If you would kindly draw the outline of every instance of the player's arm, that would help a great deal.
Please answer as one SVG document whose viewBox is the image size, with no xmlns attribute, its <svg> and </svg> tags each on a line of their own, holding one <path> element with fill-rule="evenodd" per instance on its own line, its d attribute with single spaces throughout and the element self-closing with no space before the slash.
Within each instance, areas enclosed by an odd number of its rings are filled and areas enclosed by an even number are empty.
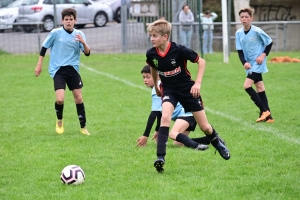
<svg viewBox="0 0 300 200">
<path fill-rule="evenodd" d="M 154 82 L 154 86 L 157 96 L 161 97 L 162 95 L 162 94 L 158 86 L 158 73 L 156 69 L 152 67 L 150 69 L 152 77 Z"/>
<path fill-rule="evenodd" d="M 35 69 L 35 74 L 37 78 L 41 73 L 42 71 L 42 65 L 43 59 L 46 53 L 47 50 L 48 49 L 43 46 L 41 49 L 40 54 L 37 65 Z"/>
<path fill-rule="evenodd" d="M 147 143 L 148 138 L 150 134 L 150 132 L 155 121 L 158 117 L 159 115 L 161 119 L 161 112 L 159 111 L 151 111 L 150 115 L 149 115 L 145 131 L 144 132 L 143 136 L 140 137 L 136 142 L 137 142 L 137 146 L 145 146 Z M 160 124 L 160 119 L 159 122 Z M 157 127 L 156 128 L 157 130 Z"/>
<path fill-rule="evenodd" d="M 198 65 L 198 71 L 197 76 L 195 82 L 196 83 L 192 86 L 191 91 L 190 91 L 194 98 L 195 98 L 199 97 L 200 93 L 200 89 L 205 69 L 205 64 L 206 64 L 204 60 L 205 59 L 203 59 L 199 57 L 199 58 L 196 62 Z"/>
<path fill-rule="evenodd" d="M 90 55 L 90 49 L 85 40 L 85 35 L 84 37 L 79 34 L 75 34 L 77 35 L 75 36 L 78 41 L 83 45 L 83 49 L 85 50 L 83 50 L 85 55 L 88 56 Z"/>
<path fill-rule="evenodd" d="M 250 63 L 246 61 L 243 51 L 244 50 L 237 50 L 238 52 L 239 58 L 241 62 L 245 69 L 250 69 L 251 67 Z"/>
<path fill-rule="evenodd" d="M 259 64 L 262 64 L 266 56 L 268 56 L 272 46 L 273 42 L 270 43 L 270 44 L 265 47 L 265 49 L 261 55 L 256 58 L 256 62 Z"/>
</svg>

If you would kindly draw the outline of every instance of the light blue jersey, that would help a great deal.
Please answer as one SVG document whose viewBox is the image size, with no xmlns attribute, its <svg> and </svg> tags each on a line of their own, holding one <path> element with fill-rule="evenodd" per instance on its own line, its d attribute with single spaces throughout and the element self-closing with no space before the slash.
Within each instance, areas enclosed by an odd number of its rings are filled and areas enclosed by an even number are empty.
<svg viewBox="0 0 300 200">
<path fill-rule="evenodd" d="M 185 111 L 181 104 L 178 102 L 176 106 L 172 115 L 172 120 L 174 121 L 179 117 L 185 117 L 192 116 L 194 115 L 190 112 L 185 113 Z M 151 111 L 162 111 L 162 101 L 160 96 L 159 98 L 156 94 L 155 88 L 153 88 L 152 91 L 152 107 Z"/>
<path fill-rule="evenodd" d="M 70 35 L 69 33 L 65 31 L 63 27 L 55 29 L 54 29 L 50 32 L 50 33 L 46 38 L 42 45 L 43 47 L 48 48 L 46 49 L 51 48 L 50 53 L 50 59 L 49 66 L 48 70 L 51 77 L 53 78 L 55 74 L 59 69 L 62 66 L 68 66 L 66 65 L 72 66 L 79 72 L 80 53 L 80 49 L 84 52 L 84 48 L 82 43 L 76 40 L 75 39 L 75 35 L 79 33 L 86 42 L 86 38 L 83 32 L 79 30 L 74 29 L 72 33 Z"/>
<path fill-rule="evenodd" d="M 256 60 L 256 58 L 262 54 L 265 49 L 266 46 L 270 44 L 272 40 L 263 30 L 258 27 L 251 25 L 250 31 L 246 34 L 245 35 L 244 28 L 237 30 L 235 35 L 236 37 L 236 50 L 243 50 L 245 60 L 250 63 L 251 67 L 250 69 L 246 70 L 247 75 L 249 72 L 264 73 L 268 72 L 268 70 L 266 64 L 266 56 L 262 64 L 257 64 L 255 60 Z"/>
</svg>

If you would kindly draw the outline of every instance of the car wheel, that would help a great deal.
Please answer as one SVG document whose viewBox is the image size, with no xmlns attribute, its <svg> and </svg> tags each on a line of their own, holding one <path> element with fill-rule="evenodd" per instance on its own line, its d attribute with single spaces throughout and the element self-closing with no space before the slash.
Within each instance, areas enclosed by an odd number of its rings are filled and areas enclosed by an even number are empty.
<svg viewBox="0 0 300 200">
<path fill-rule="evenodd" d="M 5 30 L 6 29 L 0 29 L 0 33 L 3 33 Z"/>
<path fill-rule="evenodd" d="M 105 26 L 108 21 L 108 18 L 106 13 L 101 11 L 99 12 L 95 15 L 94 21 L 94 25 L 97 27 L 101 27 Z"/>
<path fill-rule="evenodd" d="M 35 26 L 33 25 L 29 25 L 27 26 L 23 26 L 23 28 L 24 32 L 29 33 L 30 33 L 34 30 Z"/>
<path fill-rule="evenodd" d="M 121 8 L 118 8 L 115 14 L 114 19 L 117 23 L 121 23 Z"/>
<path fill-rule="evenodd" d="M 44 18 L 43 21 L 43 25 L 42 27 L 43 31 L 50 32 L 54 27 L 54 21 L 53 17 L 48 16 Z"/>
</svg>

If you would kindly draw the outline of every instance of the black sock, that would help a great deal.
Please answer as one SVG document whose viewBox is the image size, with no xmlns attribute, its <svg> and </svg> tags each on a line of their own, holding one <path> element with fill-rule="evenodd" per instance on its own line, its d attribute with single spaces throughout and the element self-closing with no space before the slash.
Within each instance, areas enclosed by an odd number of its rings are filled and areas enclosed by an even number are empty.
<svg viewBox="0 0 300 200">
<path fill-rule="evenodd" d="M 266 109 L 270 111 L 271 113 L 269 106 L 267 97 L 265 91 L 261 92 L 258 92 L 258 96 L 259 96 L 262 102 Z"/>
<path fill-rule="evenodd" d="M 198 138 L 191 138 L 192 140 L 200 144 L 202 144 L 209 145 L 210 143 L 210 141 L 208 137 L 206 136 Z"/>
<path fill-rule="evenodd" d="M 252 100 L 260 110 L 261 112 L 265 112 L 267 110 L 264 105 L 262 101 L 256 91 L 251 87 L 248 88 L 244 90 L 249 94 L 249 95 Z"/>
<path fill-rule="evenodd" d="M 166 154 L 166 145 L 168 144 L 166 144 L 168 140 L 169 131 L 169 127 L 161 127 L 160 126 L 158 135 L 157 140 L 157 157 L 164 158 Z"/>
<path fill-rule="evenodd" d="M 219 141 L 217 137 L 216 132 L 214 128 L 213 129 L 212 127 L 213 131 L 211 135 L 206 135 L 209 139 L 211 144 L 214 146 L 216 146 L 217 145 Z"/>
<path fill-rule="evenodd" d="M 192 148 L 196 148 L 198 145 L 198 143 L 194 141 L 190 138 L 184 134 L 180 133 L 179 133 L 176 138 L 176 141 L 179 142 L 183 143 L 186 147 Z"/>
<path fill-rule="evenodd" d="M 84 128 L 86 125 L 86 119 L 85 112 L 84 103 L 80 103 L 82 104 L 76 104 L 76 106 L 78 117 L 80 124 L 81 128 Z"/>
<path fill-rule="evenodd" d="M 55 107 L 57 118 L 58 120 L 62 120 L 63 118 L 63 112 L 64 104 L 59 105 L 59 103 L 58 105 L 56 101 L 55 103 Z"/>
</svg>

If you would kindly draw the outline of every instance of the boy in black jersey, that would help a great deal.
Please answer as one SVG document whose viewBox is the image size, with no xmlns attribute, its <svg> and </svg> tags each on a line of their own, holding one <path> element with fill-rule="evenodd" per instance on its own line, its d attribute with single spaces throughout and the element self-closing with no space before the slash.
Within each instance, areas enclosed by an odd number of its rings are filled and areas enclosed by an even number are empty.
<svg viewBox="0 0 300 200">
<path fill-rule="evenodd" d="M 171 24 L 164 20 L 158 20 L 149 25 L 148 29 L 153 47 L 149 49 L 146 54 L 147 59 L 146 60 L 147 64 L 151 66 L 151 72 L 154 82 L 157 95 L 162 97 L 162 111 L 161 124 L 159 131 L 157 142 L 157 159 L 154 163 L 154 166 L 158 172 L 163 172 L 164 168 L 166 151 L 166 143 L 168 139 L 169 129 L 171 121 L 171 117 L 177 102 L 180 102 L 186 112 L 192 112 L 197 123 L 200 128 L 210 140 L 212 144 L 222 157 L 227 161 L 230 157 L 230 153 L 226 146 L 220 142 L 214 129 L 209 123 L 202 105 L 200 95 L 200 88 L 205 67 L 205 61 L 199 57 L 197 53 L 187 47 L 168 41 L 171 33 Z M 183 143 L 186 146 L 192 148 L 198 144 L 184 134 L 180 133 L 176 136 L 176 141 Z M 187 68 L 187 60 L 198 64 L 198 72 L 196 81 L 192 80 L 189 72 Z M 161 80 L 160 89 L 157 84 L 158 74 Z"/>
</svg>

